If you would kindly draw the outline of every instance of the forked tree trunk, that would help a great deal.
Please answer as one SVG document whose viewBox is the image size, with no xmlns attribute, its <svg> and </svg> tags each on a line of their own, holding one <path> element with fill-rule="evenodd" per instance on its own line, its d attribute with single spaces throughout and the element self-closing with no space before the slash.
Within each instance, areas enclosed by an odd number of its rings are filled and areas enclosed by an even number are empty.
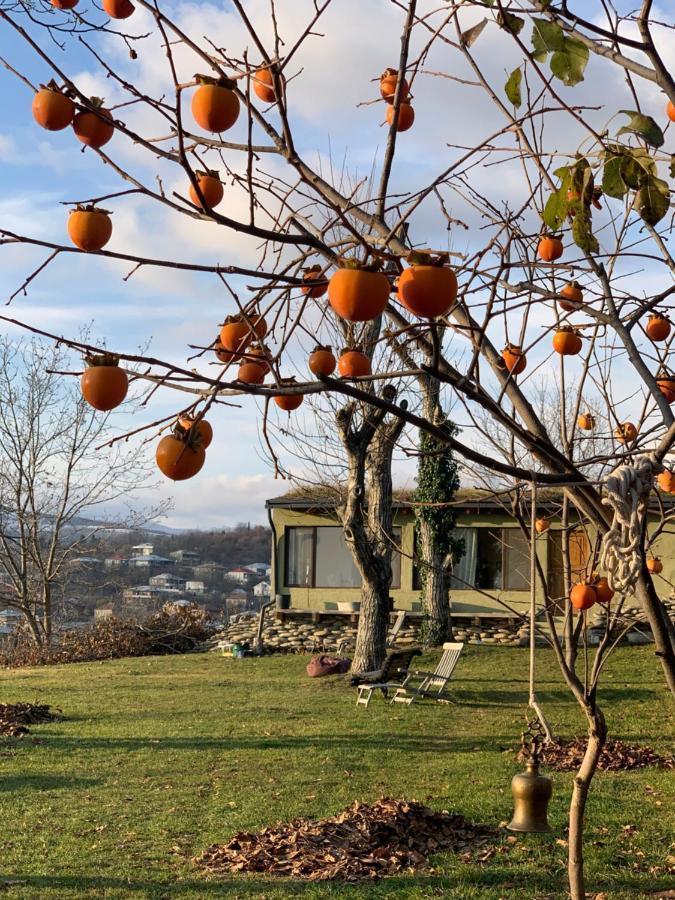
<svg viewBox="0 0 675 900">
<path fill-rule="evenodd" d="M 385 574 L 381 580 L 363 582 L 361 594 L 361 604 L 356 643 L 352 667 L 355 672 L 363 672 L 374 671 L 380 667 L 385 654 L 389 620 L 389 591 L 391 580 L 391 569 L 387 578 Z"/>
<path fill-rule="evenodd" d="M 361 608 L 352 671 L 363 672 L 378 669 L 384 660 L 389 619 L 389 594 L 392 577 L 391 561 L 394 548 L 392 500 L 392 475 L 391 471 L 393 450 L 403 428 L 403 420 L 396 418 L 386 424 L 384 411 L 365 411 L 360 426 L 354 425 L 357 408 L 355 404 L 349 404 L 337 413 L 337 424 L 347 454 L 348 470 L 347 492 L 342 517 L 345 538 L 362 578 Z M 396 393 L 392 386 L 384 386 L 382 395 L 393 401 Z"/>
<path fill-rule="evenodd" d="M 636 584 L 636 595 L 647 618 L 654 638 L 655 646 L 655 654 L 660 660 L 667 685 L 673 695 L 675 695 L 675 649 L 673 645 L 672 630 L 672 625 L 667 618 L 668 614 L 665 610 L 661 601 L 656 593 L 651 579 L 643 570 Z"/>
<path fill-rule="evenodd" d="M 568 874 L 571 900 L 586 900 L 583 847 L 583 831 L 585 810 L 591 783 L 597 767 L 607 734 L 605 719 L 602 711 L 594 705 L 586 708 L 586 713 L 589 723 L 589 738 L 585 754 L 575 778 L 569 814 Z"/>
<path fill-rule="evenodd" d="M 419 519 L 417 528 L 418 542 L 418 554 L 423 582 L 422 603 L 425 617 L 424 622 L 424 642 L 427 646 L 436 647 L 452 639 L 452 630 L 448 589 L 448 581 L 444 555 L 438 551 L 434 537 L 432 524 L 423 519 Z"/>
</svg>

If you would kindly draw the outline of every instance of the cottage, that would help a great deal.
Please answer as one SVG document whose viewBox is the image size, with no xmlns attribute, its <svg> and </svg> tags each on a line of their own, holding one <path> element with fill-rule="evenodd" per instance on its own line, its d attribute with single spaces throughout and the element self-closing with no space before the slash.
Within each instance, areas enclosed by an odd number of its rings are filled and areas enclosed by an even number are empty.
<svg viewBox="0 0 675 900">
<path fill-rule="evenodd" d="M 119 567 L 127 566 L 129 561 L 122 553 L 118 553 L 109 557 L 104 560 L 104 567 L 108 569 L 121 568 Z"/>
<path fill-rule="evenodd" d="M 240 566 L 227 571 L 226 577 L 241 584 L 246 584 L 254 578 L 257 574 L 250 567 Z"/>
<path fill-rule="evenodd" d="M 184 550 L 179 550 L 170 552 L 170 557 L 176 561 L 179 565 L 196 566 L 200 564 L 201 560 L 200 554 L 194 551 Z"/>
<path fill-rule="evenodd" d="M 128 561 L 128 567 L 150 569 L 163 568 L 175 564 L 175 560 L 165 557 L 153 554 L 144 553 L 140 555 L 130 557 Z"/>
<path fill-rule="evenodd" d="M 269 581 L 262 581 L 254 586 L 253 591 L 254 596 L 261 599 L 266 599 L 270 597 L 271 593 L 271 586 Z"/>
<path fill-rule="evenodd" d="M 205 585 L 203 581 L 191 580 L 185 582 L 185 593 L 199 594 L 203 594 L 205 591 Z"/>
<path fill-rule="evenodd" d="M 154 545 L 150 543 L 145 543 L 133 546 L 132 547 L 132 556 L 152 556 L 154 552 Z"/>
<path fill-rule="evenodd" d="M 181 591 L 185 588 L 186 580 L 172 573 L 163 573 L 149 577 L 149 584 L 153 586 L 176 589 Z"/>
<path fill-rule="evenodd" d="M 335 494 L 318 489 L 314 492 L 305 491 L 268 500 L 266 504 L 273 522 L 273 559 L 271 589 L 272 595 L 280 595 L 285 606 L 293 609 L 319 612 L 332 610 L 359 600 L 361 580 L 337 520 Z M 489 492 L 461 489 L 457 495 L 457 536 L 464 540 L 464 553 L 454 566 L 450 586 L 450 601 L 454 615 L 472 617 L 502 617 L 526 612 L 530 595 L 530 564 L 528 542 L 509 510 Z M 394 539 L 399 549 L 394 555 L 391 593 L 395 608 L 420 612 L 421 574 L 415 560 L 414 508 L 410 494 L 396 492 L 394 499 Z M 551 529 L 537 544 L 538 560 L 547 579 L 550 597 L 561 598 L 563 593 L 562 536 L 559 520 L 560 496 L 551 492 L 541 492 L 541 514 L 551 517 Z M 570 545 L 572 575 L 584 576 L 590 554 L 592 535 L 577 527 Z M 671 535 L 663 534 L 656 545 L 662 556 L 665 593 L 675 577 L 675 542 Z M 542 601 L 542 591 L 537 587 L 538 602 Z M 672 506 L 671 497 L 663 500 Z"/>
<path fill-rule="evenodd" d="M 147 584 L 128 588 L 123 591 L 123 598 L 126 603 L 138 603 L 142 604 L 160 600 L 170 600 L 182 597 L 183 592 L 176 589 L 152 585 Z"/>
<path fill-rule="evenodd" d="M 193 566 L 192 570 L 193 576 L 197 579 L 212 579 L 218 577 L 222 577 L 225 571 L 225 567 L 223 565 L 213 561 L 201 563 L 200 565 Z"/>
</svg>

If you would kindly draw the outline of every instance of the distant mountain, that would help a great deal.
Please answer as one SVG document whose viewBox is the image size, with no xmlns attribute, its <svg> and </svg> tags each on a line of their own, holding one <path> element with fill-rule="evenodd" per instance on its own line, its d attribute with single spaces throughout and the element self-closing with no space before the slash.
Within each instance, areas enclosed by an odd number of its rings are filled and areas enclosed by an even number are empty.
<svg viewBox="0 0 675 900">
<path fill-rule="evenodd" d="M 96 532 L 102 535 L 117 535 L 121 536 L 133 534 L 138 535 L 147 535 L 176 536 L 184 533 L 184 529 L 178 529 L 156 523 L 151 523 L 147 525 L 131 528 L 122 525 L 110 524 L 97 520 L 77 518 L 64 529 L 70 532 L 75 532 L 84 536 L 89 532 Z"/>
</svg>

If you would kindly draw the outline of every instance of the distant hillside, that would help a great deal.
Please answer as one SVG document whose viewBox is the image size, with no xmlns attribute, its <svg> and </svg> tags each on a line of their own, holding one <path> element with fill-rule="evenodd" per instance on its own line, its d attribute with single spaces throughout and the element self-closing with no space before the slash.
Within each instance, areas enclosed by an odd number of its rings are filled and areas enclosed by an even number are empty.
<svg viewBox="0 0 675 900">
<path fill-rule="evenodd" d="M 167 556 L 170 552 L 182 549 L 197 552 L 204 561 L 213 561 L 229 567 L 259 562 L 269 564 L 271 560 L 271 529 L 260 526 L 239 525 L 233 528 L 209 531 L 192 530 L 171 534 L 150 533 L 144 530 L 125 534 L 117 534 L 110 543 L 116 551 L 126 553 L 135 543 L 152 543 L 157 554 Z"/>
<path fill-rule="evenodd" d="M 241 525 L 234 528 L 215 531 L 187 531 L 177 535 L 166 536 L 152 535 L 152 541 L 156 547 L 155 552 L 166 555 L 171 551 L 180 549 L 193 550 L 201 555 L 203 561 L 214 561 L 228 567 L 259 562 L 269 564 L 271 560 L 271 530 L 262 526 L 249 526 Z"/>
</svg>

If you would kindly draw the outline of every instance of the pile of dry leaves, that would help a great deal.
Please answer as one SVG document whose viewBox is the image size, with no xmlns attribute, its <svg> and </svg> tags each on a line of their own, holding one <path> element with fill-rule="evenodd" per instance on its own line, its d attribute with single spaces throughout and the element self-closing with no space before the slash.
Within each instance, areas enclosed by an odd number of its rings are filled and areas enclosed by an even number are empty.
<svg viewBox="0 0 675 900">
<path fill-rule="evenodd" d="M 238 833 L 227 845 L 213 845 L 194 862 L 218 874 L 235 872 L 262 873 L 312 881 L 335 879 L 351 882 L 388 876 L 425 866 L 430 855 L 443 851 L 455 851 L 470 856 L 477 851 L 484 851 L 496 840 L 496 829 L 472 824 L 459 815 L 434 811 L 416 802 L 384 798 L 371 805 L 356 802 L 333 818 L 318 821 L 301 818 L 253 833 Z M 493 852 L 489 848 L 485 858 Z"/>
<path fill-rule="evenodd" d="M 32 703 L 18 703 L 14 704 L 0 704 L 0 736 L 19 737 L 29 732 L 27 725 L 52 721 L 58 718 L 58 713 L 52 711 L 49 705 Z"/>
<path fill-rule="evenodd" d="M 619 771 L 637 769 L 653 766 L 675 770 L 675 756 L 664 756 L 657 753 L 651 748 L 646 746 L 639 747 L 628 745 L 618 739 L 606 742 L 599 761 L 599 769 L 606 771 Z M 577 738 L 573 740 L 558 740 L 544 746 L 540 752 L 540 759 L 543 765 L 556 771 L 572 771 L 578 769 L 582 761 L 586 747 L 586 740 Z M 524 761 L 524 754 L 522 748 L 517 757 L 519 761 Z"/>
</svg>

